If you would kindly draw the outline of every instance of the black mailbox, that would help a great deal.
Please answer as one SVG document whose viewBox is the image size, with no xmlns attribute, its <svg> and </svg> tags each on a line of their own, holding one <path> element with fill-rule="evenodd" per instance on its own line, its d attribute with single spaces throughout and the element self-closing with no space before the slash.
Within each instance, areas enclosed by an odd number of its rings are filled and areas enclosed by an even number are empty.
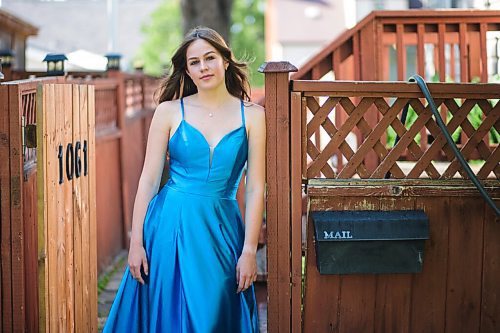
<svg viewBox="0 0 500 333">
<path fill-rule="evenodd" d="M 310 213 L 314 223 L 317 266 L 320 274 L 346 274 L 369 273 L 373 274 L 386 273 L 412 273 L 421 272 L 423 263 L 424 251 L 424 240 L 429 239 L 429 223 L 428 218 L 422 210 L 407 210 L 405 211 L 314 211 Z"/>
</svg>

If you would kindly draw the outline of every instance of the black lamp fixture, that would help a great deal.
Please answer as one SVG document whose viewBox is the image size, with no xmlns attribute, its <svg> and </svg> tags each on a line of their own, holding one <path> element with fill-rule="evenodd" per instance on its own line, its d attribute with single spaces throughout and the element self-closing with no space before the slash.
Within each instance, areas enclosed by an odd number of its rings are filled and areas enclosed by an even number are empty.
<svg viewBox="0 0 500 333">
<path fill-rule="evenodd" d="M 4 50 L 0 50 L 0 63 L 1 63 L 3 67 L 7 68 L 12 66 L 14 58 L 14 54 L 11 50 L 5 49 Z"/>
<path fill-rule="evenodd" d="M 52 76 L 56 76 L 63 75 L 65 74 L 64 69 L 64 61 L 68 59 L 67 58 L 64 54 L 47 54 L 43 61 L 48 63 L 47 64 L 47 75 Z"/>
<path fill-rule="evenodd" d="M 119 71 L 120 69 L 120 64 L 121 54 L 115 53 L 109 53 L 104 56 L 108 59 L 106 71 L 114 70 Z"/>
</svg>

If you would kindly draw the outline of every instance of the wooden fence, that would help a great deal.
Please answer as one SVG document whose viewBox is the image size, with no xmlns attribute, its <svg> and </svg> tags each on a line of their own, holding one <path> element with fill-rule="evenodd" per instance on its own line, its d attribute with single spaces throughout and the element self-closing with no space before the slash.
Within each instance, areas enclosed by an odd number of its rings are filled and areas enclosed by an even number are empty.
<svg viewBox="0 0 500 333">
<path fill-rule="evenodd" d="M 500 273 L 497 257 L 499 250 L 500 228 L 490 207 L 486 205 L 450 151 L 417 85 L 408 83 L 289 81 L 288 76 L 295 68 L 287 63 L 268 63 L 262 68 L 266 75 L 267 151 L 269 158 L 267 162 L 268 297 L 268 329 L 273 332 L 498 332 L 500 314 L 498 300 Z M 430 219 L 430 240 L 426 241 L 423 272 L 413 274 L 320 275 L 316 267 L 312 223 L 307 213 L 314 210 L 400 210 L 423 209 Z M 436 83 L 429 86 L 449 130 L 460 143 L 460 150 L 469 161 L 472 156 L 481 160 L 470 164 L 498 204 L 500 196 L 500 150 L 498 145 L 500 125 L 500 84 L 452 84 Z M 412 118 L 404 123 L 399 118 L 405 103 L 410 103 Z M 314 134 L 320 130 L 325 132 L 329 140 L 320 144 Z M 351 132 L 361 133 L 362 142 L 348 140 Z M 373 166 L 366 157 L 371 151 L 380 161 Z M 367 118 L 374 117 L 373 112 L 380 116 L 380 121 L 373 125 L 368 124 Z M 302 246 L 302 225 L 307 224 L 305 246 Z M 302 197 L 305 193 L 308 199 L 307 211 L 302 210 Z M 345 121 L 337 121 L 338 112 L 345 115 Z M 401 138 L 395 143 L 396 134 Z"/>
<path fill-rule="evenodd" d="M 0 194 L 1 198 L 0 211 L 2 221 L 0 275 L 0 289 L 2 297 L 0 326 L 2 331 L 36 331 L 39 327 L 54 331 L 89 331 L 96 329 L 95 325 L 97 300 L 95 296 L 98 272 L 112 261 L 117 253 L 128 246 L 128 226 L 123 222 L 128 215 L 130 223 L 132 205 L 142 164 L 147 134 L 154 104 L 151 97 L 157 82 L 145 76 L 116 73 L 114 77 L 55 78 L 33 79 L 3 83 L 0 87 Z M 55 127 L 58 117 L 45 122 L 36 118 L 44 114 L 43 93 L 37 98 L 37 87 L 42 84 L 71 82 L 76 88 L 89 85 L 96 87 L 92 96 L 73 94 L 70 88 L 48 90 L 58 102 L 52 101 L 47 113 L 55 117 L 54 108 L 64 115 L 64 111 L 78 111 L 78 104 L 84 108 L 91 106 L 96 119 L 92 128 L 96 142 L 91 156 L 96 166 L 93 173 L 95 186 L 94 209 L 87 205 L 70 207 L 70 201 L 64 204 L 57 195 L 45 203 L 38 200 L 55 184 L 46 179 L 47 173 L 39 172 L 41 154 L 34 148 L 37 144 L 35 126 L 44 123 Z M 51 225 L 43 223 L 44 209 L 57 203 L 57 209 L 63 210 L 65 215 L 49 232 L 56 237 L 47 239 L 43 231 Z M 88 191 L 83 190 L 81 179 L 74 178 L 74 189 L 67 184 L 63 184 L 65 196 L 73 194 L 74 205 L 78 205 Z M 75 215 L 93 212 L 95 230 L 88 224 L 68 224 L 70 216 Z M 90 147 L 76 138 L 71 144 L 74 157 L 77 153 L 77 140 L 80 160 L 83 166 L 83 149 Z M 62 154 L 63 167 L 75 168 L 76 164 L 66 164 L 67 148 L 65 144 Z M 61 161 L 50 161 L 52 174 Z M 98 255 L 88 251 L 97 244 Z M 65 125 L 72 126 L 69 113 Z M 48 138 L 43 136 L 38 139 L 38 145 Z M 64 135 L 67 130 L 57 131 L 58 136 Z"/>
</svg>

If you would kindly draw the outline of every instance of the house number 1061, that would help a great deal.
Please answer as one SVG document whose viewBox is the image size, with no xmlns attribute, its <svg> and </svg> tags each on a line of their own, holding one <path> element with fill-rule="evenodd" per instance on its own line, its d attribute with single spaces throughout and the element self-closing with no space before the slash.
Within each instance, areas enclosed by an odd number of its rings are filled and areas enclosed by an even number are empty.
<svg viewBox="0 0 500 333">
<path fill-rule="evenodd" d="M 65 162 L 66 177 L 68 180 L 72 180 L 74 176 L 77 178 L 81 177 L 82 165 L 80 154 L 80 151 L 83 151 L 83 166 L 84 176 L 87 176 L 88 172 L 88 151 L 87 140 L 84 140 L 83 149 L 81 146 L 81 142 L 77 141 L 74 147 L 72 143 L 68 143 L 66 147 L 65 156 L 64 155 L 63 146 L 59 145 L 58 155 L 59 167 L 59 184 L 62 184 L 64 180 L 64 166 L 63 162 Z"/>
</svg>

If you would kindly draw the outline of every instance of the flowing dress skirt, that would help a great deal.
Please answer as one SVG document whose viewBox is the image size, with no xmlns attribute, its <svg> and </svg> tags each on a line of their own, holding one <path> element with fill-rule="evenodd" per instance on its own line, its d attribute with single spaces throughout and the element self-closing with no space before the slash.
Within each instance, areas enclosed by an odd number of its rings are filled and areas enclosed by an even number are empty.
<svg viewBox="0 0 500 333">
<path fill-rule="evenodd" d="M 136 332 L 235 333 L 258 332 L 257 309 L 253 285 L 245 291 L 237 293 L 236 266 L 244 241 L 244 227 L 236 200 L 183 192 L 167 185 L 149 203 L 143 230 L 145 250 L 149 265 L 149 276 L 144 276 L 146 283 L 142 285 L 134 280 L 127 266 L 103 332 Z"/>
</svg>

